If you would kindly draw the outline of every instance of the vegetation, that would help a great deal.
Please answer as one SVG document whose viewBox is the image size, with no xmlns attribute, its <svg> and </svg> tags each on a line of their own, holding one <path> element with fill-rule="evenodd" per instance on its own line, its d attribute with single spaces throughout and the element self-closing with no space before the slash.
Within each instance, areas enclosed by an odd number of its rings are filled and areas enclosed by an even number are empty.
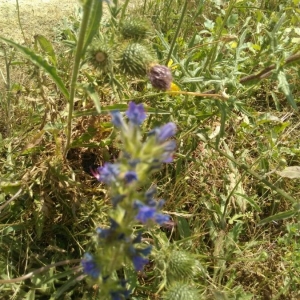
<svg viewBox="0 0 300 300">
<path fill-rule="evenodd" d="M 112 214 L 111 191 L 107 185 L 99 182 L 94 178 L 96 168 L 117 160 L 125 141 L 118 129 L 113 128 L 109 111 L 125 112 L 130 101 L 144 105 L 148 117 L 142 125 L 143 133 L 174 122 L 178 129 L 176 136 L 177 147 L 173 162 L 166 164 L 156 173 L 150 174 L 134 193 L 156 186 L 158 199 L 164 199 L 163 213 L 172 218 L 161 226 L 134 225 L 131 233 L 143 232 L 141 241 L 146 247 L 152 245 L 151 253 L 143 271 L 137 272 L 131 262 L 124 259 L 111 277 L 124 280 L 122 286 L 131 292 L 130 299 L 300 299 L 299 180 L 300 176 L 299 83 L 300 0 L 249 1 L 237 0 L 222 1 L 218 0 L 143 0 L 133 9 L 128 8 L 129 1 L 111 1 L 81 0 L 79 11 L 58 27 L 55 41 L 41 35 L 35 36 L 32 46 L 19 45 L 7 37 L 0 37 L 1 71 L 4 87 L 0 92 L 0 175 L 0 218 L 1 222 L 0 263 L 1 268 L 0 293 L 3 299 L 105 299 L 104 279 L 97 281 L 87 270 L 85 253 L 95 248 L 95 228 L 108 228 Z M 125 299 L 127 292 L 117 292 L 106 299 Z M 171 79 L 164 65 L 169 66 L 174 81 L 166 83 L 160 79 Z M 108 9 L 108 14 L 102 14 L 102 5 Z"/>
</svg>

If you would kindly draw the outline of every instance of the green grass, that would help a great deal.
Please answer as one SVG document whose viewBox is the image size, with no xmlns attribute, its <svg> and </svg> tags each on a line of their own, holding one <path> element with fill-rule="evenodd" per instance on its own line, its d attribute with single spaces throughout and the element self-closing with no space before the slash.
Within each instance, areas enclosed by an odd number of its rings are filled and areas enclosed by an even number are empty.
<svg viewBox="0 0 300 300">
<path fill-rule="evenodd" d="M 155 228 L 147 237 L 155 246 L 151 262 L 143 274 L 132 275 L 132 270 L 126 267 L 123 271 L 128 278 L 135 278 L 135 288 L 132 299 L 167 299 L 171 280 L 185 281 L 198 292 L 200 299 L 299 299 L 300 276 L 299 205 L 299 169 L 294 172 L 291 179 L 290 167 L 300 166 L 299 77 L 299 1 L 225 1 L 143 0 L 133 11 L 115 1 L 110 15 L 101 21 L 99 37 L 110 60 L 103 69 L 93 65 L 88 52 L 81 60 L 77 81 L 74 97 L 74 111 L 68 107 L 71 74 L 81 15 L 74 16 L 57 28 L 57 40 L 51 41 L 44 37 L 37 39 L 32 49 L 16 46 L 11 49 L 12 42 L 2 40 L 1 49 L 5 87 L 0 92 L 0 168 L 1 172 L 0 199 L 0 260 L 1 270 L 0 293 L 4 299 L 99 299 L 98 288 L 81 279 L 80 260 L 87 249 L 91 248 L 94 228 L 106 223 L 110 205 L 107 187 L 98 183 L 90 174 L 90 169 L 116 159 L 119 153 L 119 140 L 112 128 L 108 111 L 117 108 L 124 112 L 130 99 L 145 104 L 149 113 L 145 130 L 172 121 L 180 128 L 176 138 L 178 146 L 174 162 L 150 179 L 158 186 L 159 196 L 167 201 L 163 209 L 172 216 L 175 226 L 169 229 Z M 169 64 L 173 74 L 173 80 L 180 88 L 182 93 L 157 92 L 150 86 L 147 77 L 127 75 L 119 66 L 120 54 L 131 41 L 121 33 L 123 18 L 144 20 L 149 28 L 142 42 L 161 64 Z M 177 273 L 167 274 L 163 270 L 173 264 L 169 254 L 180 250 L 195 261 L 191 276 L 180 277 Z M 8 281 L 31 272 L 37 272 L 29 278 L 13 282 Z M 64 262 L 58 265 L 38 271 L 46 265 Z M 199 93 L 207 93 L 213 96 L 202 97 Z"/>
</svg>

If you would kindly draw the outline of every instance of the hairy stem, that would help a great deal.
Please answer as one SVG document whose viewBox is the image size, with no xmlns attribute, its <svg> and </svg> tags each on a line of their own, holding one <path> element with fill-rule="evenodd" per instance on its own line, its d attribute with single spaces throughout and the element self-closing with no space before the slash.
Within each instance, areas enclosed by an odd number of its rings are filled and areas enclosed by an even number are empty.
<svg viewBox="0 0 300 300">
<path fill-rule="evenodd" d="M 181 14 L 176 31 L 171 44 L 168 55 L 166 61 L 166 65 L 168 65 L 170 59 L 179 33 L 184 17 L 187 9 L 188 0 L 186 0 L 183 7 Z"/>
<path fill-rule="evenodd" d="M 87 28 L 91 11 L 91 4 L 93 0 L 88 0 L 83 8 L 83 17 L 81 23 L 79 35 L 77 43 L 75 56 L 72 74 L 71 78 L 70 91 L 70 96 L 68 106 L 67 132 L 67 139 L 65 147 L 64 156 L 66 157 L 70 144 L 72 131 L 72 120 L 74 105 L 74 101 L 76 89 L 76 84 L 79 71 L 80 64 L 82 56 L 82 50 L 84 45 L 85 35 Z"/>
</svg>

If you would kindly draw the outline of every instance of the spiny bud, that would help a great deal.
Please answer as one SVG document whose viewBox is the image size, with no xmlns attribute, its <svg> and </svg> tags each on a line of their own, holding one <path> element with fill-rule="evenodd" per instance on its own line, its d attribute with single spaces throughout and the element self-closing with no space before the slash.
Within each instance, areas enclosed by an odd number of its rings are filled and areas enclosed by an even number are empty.
<svg viewBox="0 0 300 300">
<path fill-rule="evenodd" d="M 146 73 L 150 64 L 153 63 L 154 59 L 152 55 L 148 50 L 146 47 L 139 43 L 130 43 L 123 52 L 120 61 L 120 65 L 122 70 L 130 75 L 138 76 L 142 76 L 146 75 Z"/>
<path fill-rule="evenodd" d="M 162 298 L 164 300 L 195 300 L 200 299 L 200 296 L 197 290 L 189 285 L 185 283 L 181 282 L 177 282 L 173 284 L 172 284 L 163 295 Z"/>
<path fill-rule="evenodd" d="M 112 68 L 114 59 L 113 54 L 115 52 L 105 39 L 99 38 L 97 38 L 90 46 L 87 52 L 87 56 L 88 60 L 94 67 L 103 72 L 106 72 Z"/>
<path fill-rule="evenodd" d="M 125 19 L 121 26 L 121 34 L 122 34 L 124 38 L 129 39 L 139 40 L 144 39 L 149 31 L 149 27 L 148 23 L 144 20 L 140 19 Z"/>
<path fill-rule="evenodd" d="M 154 65 L 149 68 L 148 75 L 150 81 L 153 87 L 160 90 L 167 91 L 165 90 L 170 90 L 172 81 L 172 77 L 171 70 L 167 67 L 163 65 Z"/>
<path fill-rule="evenodd" d="M 167 276 L 168 281 L 190 278 L 194 275 L 193 269 L 195 265 L 195 259 L 188 253 L 184 251 L 181 251 L 173 250 L 169 255 L 168 261 Z"/>
</svg>

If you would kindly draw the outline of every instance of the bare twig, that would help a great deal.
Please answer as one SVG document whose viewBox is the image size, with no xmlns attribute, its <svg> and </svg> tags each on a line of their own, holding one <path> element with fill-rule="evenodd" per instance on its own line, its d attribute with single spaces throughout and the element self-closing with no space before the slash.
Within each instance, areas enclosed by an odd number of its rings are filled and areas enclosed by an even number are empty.
<svg viewBox="0 0 300 300">
<path fill-rule="evenodd" d="M 247 75 L 247 76 L 241 78 L 239 82 L 242 84 L 244 84 L 247 82 L 254 80 L 261 80 L 266 78 L 270 76 L 271 75 L 273 70 L 276 69 L 276 65 L 274 64 L 272 65 L 267 67 L 258 73 L 256 74 Z M 300 60 L 300 53 L 295 53 L 297 54 L 292 55 L 285 60 L 284 65 L 285 66 L 291 63 L 296 62 Z M 202 93 L 204 94 L 212 94 L 216 93 L 216 90 L 212 89 L 214 90 L 209 90 Z"/>
<path fill-rule="evenodd" d="M 270 66 L 269 66 L 258 73 L 247 76 L 244 77 L 240 79 L 240 83 L 244 84 L 245 83 L 249 81 L 256 80 L 260 80 L 265 78 L 271 75 L 272 72 L 271 71 L 275 69 L 276 69 L 276 65 L 274 64 Z M 286 59 L 284 65 L 286 65 L 297 61 L 300 60 L 300 53 L 299 53 L 292 55 Z"/>
<path fill-rule="evenodd" d="M 216 98 L 222 100 L 226 100 L 230 97 L 229 96 L 224 94 L 206 93 L 191 92 L 183 91 L 168 91 L 168 93 L 172 95 L 175 94 L 186 95 L 202 97 L 211 98 Z"/>
<path fill-rule="evenodd" d="M 2 211 L 7 205 L 18 197 L 19 197 L 20 193 L 21 195 L 22 189 L 23 188 L 19 189 L 17 193 L 12 197 L 4 204 L 1 206 L 0 207 L 0 214 Z"/>
</svg>

